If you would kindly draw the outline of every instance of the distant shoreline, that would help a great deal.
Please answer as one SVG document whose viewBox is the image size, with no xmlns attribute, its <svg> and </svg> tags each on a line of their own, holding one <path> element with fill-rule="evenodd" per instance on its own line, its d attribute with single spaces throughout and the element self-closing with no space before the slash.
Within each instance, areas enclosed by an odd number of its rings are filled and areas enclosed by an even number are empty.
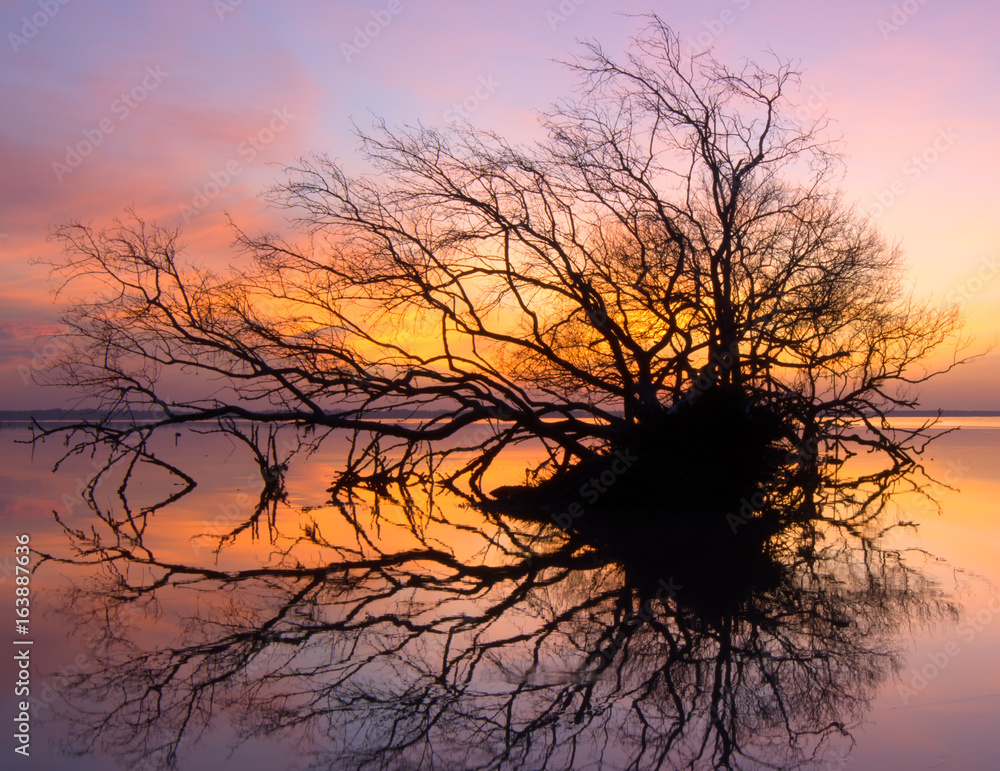
<svg viewBox="0 0 1000 771">
<path fill-rule="evenodd" d="M 0 422 L 29 422 L 33 420 L 49 423 L 100 419 L 108 416 L 107 411 L 93 410 L 78 410 L 44 409 L 42 410 L 0 410 Z M 942 418 L 969 417 L 1000 417 L 1000 410 L 972 410 L 942 409 L 940 413 Z M 385 419 L 399 418 L 420 419 L 439 417 L 441 413 L 422 411 L 413 412 L 405 410 L 381 412 L 377 417 Z M 938 417 L 939 410 L 900 410 L 886 413 L 886 417 Z M 131 415 L 132 420 L 149 421 L 161 419 L 161 414 L 149 412 L 137 413 Z M 126 416 L 120 415 L 112 419 L 118 422 L 130 420 Z"/>
</svg>

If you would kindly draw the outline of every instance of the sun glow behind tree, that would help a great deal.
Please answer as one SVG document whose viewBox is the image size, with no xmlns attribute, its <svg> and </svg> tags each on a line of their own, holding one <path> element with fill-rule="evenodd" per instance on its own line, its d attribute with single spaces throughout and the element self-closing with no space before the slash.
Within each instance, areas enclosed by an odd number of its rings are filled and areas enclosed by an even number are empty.
<svg viewBox="0 0 1000 771">
<path fill-rule="evenodd" d="M 374 466 L 388 439 L 410 463 L 437 456 L 434 444 L 481 420 L 506 420 L 481 446 L 482 457 L 465 468 L 474 484 L 505 447 L 542 440 L 556 470 L 591 460 L 616 447 L 645 445 L 671 433 L 670 415 L 712 393 L 776 419 L 771 439 L 793 446 L 821 437 L 839 448 L 869 445 L 906 464 L 927 435 L 897 436 L 881 420 L 887 410 L 916 403 L 912 387 L 933 375 L 921 363 L 955 339 L 960 322 L 954 309 L 911 300 L 902 289 L 900 254 L 884 242 L 873 223 L 845 204 L 834 186 L 840 163 L 821 119 L 800 120 L 793 108 L 797 74 L 788 63 L 724 65 L 707 53 L 683 54 L 678 36 L 652 16 L 622 61 L 592 43 L 570 65 L 582 78 L 579 94 L 542 117 L 549 140 L 526 149 L 475 127 L 389 129 L 384 124 L 359 137 L 373 173 L 352 177 L 323 155 L 302 160 L 270 197 L 293 213 L 306 239 L 236 233 L 249 264 L 222 276 L 186 268 L 178 258 L 175 233 L 134 221 L 102 234 L 77 223 L 60 229 L 69 256 L 57 269 L 70 277 L 99 274 L 109 287 L 99 300 L 78 302 L 67 314 L 77 345 L 56 370 L 57 381 L 82 387 L 113 410 L 157 408 L 165 425 L 224 417 L 352 430 L 366 435 Z M 161 376 L 177 370 L 204 376 L 212 386 L 195 399 L 163 399 Z M 404 406 L 423 417 L 405 425 L 384 419 Z M 853 432 L 859 420 L 871 435 Z"/>
</svg>

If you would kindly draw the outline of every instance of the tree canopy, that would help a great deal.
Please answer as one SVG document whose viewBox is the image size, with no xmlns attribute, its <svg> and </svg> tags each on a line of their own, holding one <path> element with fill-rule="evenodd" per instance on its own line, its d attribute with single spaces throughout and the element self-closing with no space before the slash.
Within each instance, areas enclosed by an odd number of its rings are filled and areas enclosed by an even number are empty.
<svg viewBox="0 0 1000 771">
<path fill-rule="evenodd" d="M 823 116 L 803 119 L 795 109 L 796 70 L 790 62 L 723 64 L 709 52 L 685 54 L 675 33 L 654 15 L 621 59 L 592 42 L 568 65 L 580 76 L 578 92 L 541 116 L 545 139 L 522 147 L 477 126 L 391 128 L 383 124 L 358 134 L 371 173 L 352 176 L 326 155 L 304 158 L 269 196 L 294 214 L 299 235 L 235 233 L 246 264 L 218 275 L 182 261 L 179 233 L 132 218 L 104 231 L 76 222 L 58 229 L 68 255 L 56 268 L 67 280 L 98 276 L 105 291 L 73 303 L 65 317 L 75 343 L 48 379 L 81 387 L 114 414 L 155 410 L 156 420 L 124 430 L 99 422 L 75 426 L 91 438 L 119 441 L 171 424 L 231 418 L 355 432 L 348 479 L 433 469 L 451 454 L 469 450 L 466 428 L 487 425 L 474 442 L 477 455 L 451 468 L 449 479 L 468 478 L 477 493 L 484 472 L 505 449 L 526 442 L 542 442 L 552 471 L 601 457 L 612 449 L 672 440 L 676 416 L 724 393 L 747 413 L 776 417 L 768 441 L 794 447 L 821 439 L 838 450 L 868 445 L 905 464 L 922 444 L 926 428 L 902 435 L 887 428 L 886 411 L 917 404 L 913 386 L 933 375 L 924 363 L 958 333 L 958 312 L 914 299 L 903 289 L 900 253 L 836 189 L 841 162 Z"/>
</svg>

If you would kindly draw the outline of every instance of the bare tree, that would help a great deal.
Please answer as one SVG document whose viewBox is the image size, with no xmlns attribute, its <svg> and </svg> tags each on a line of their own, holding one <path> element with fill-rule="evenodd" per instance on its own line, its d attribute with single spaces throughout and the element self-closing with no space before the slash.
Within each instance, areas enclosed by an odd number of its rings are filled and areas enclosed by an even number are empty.
<svg viewBox="0 0 1000 771">
<path fill-rule="evenodd" d="M 802 122 L 793 111 L 797 74 L 790 64 L 724 66 L 709 53 L 684 55 L 674 32 L 653 16 L 622 61 L 592 43 L 569 65 L 582 77 L 579 95 L 542 117 L 548 140 L 527 149 L 469 125 L 445 131 L 422 127 L 361 133 L 362 151 L 376 173 L 352 178 L 325 155 L 303 160 L 272 198 L 293 211 L 305 234 L 296 239 L 236 232 L 248 264 L 220 276 L 182 263 L 177 233 L 131 220 L 102 232 L 78 223 L 59 229 L 68 257 L 56 269 L 69 281 L 96 277 L 105 291 L 75 303 L 65 317 L 76 342 L 53 378 L 80 387 L 116 414 L 155 410 L 147 429 L 221 417 L 354 431 L 355 449 L 344 479 L 380 483 L 400 474 L 433 473 L 449 455 L 467 451 L 467 426 L 490 425 L 473 458 L 450 468 L 447 482 L 466 477 L 479 496 L 484 473 L 505 448 L 538 441 L 548 450 L 547 474 L 593 461 L 614 447 L 640 447 L 651 468 L 663 435 L 682 442 L 673 422 L 682 410 L 710 410 L 709 394 L 777 419 L 762 444 L 824 442 L 849 454 L 859 443 L 887 452 L 900 464 L 912 463 L 930 428 L 897 435 L 883 421 L 887 410 L 918 403 L 911 387 L 934 374 L 921 365 L 958 332 L 957 312 L 912 300 L 901 288 L 899 253 L 835 191 L 839 161 L 822 119 Z M 74 427 L 96 439 L 104 429 L 93 423 Z"/>
</svg>

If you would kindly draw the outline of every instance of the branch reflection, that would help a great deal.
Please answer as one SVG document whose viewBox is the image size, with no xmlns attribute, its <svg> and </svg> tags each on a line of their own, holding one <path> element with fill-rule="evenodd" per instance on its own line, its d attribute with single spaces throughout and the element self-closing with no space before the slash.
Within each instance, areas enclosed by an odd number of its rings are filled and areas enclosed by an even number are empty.
<svg viewBox="0 0 1000 771">
<path fill-rule="evenodd" d="M 356 496 L 301 515 L 301 536 L 281 535 L 276 511 L 292 517 L 283 481 L 263 474 L 262 503 L 276 550 L 270 563 L 239 569 L 157 556 L 148 528 L 127 527 L 130 520 L 97 510 L 103 530 L 66 530 L 77 548 L 73 556 L 48 558 L 91 566 L 68 598 L 67 609 L 95 637 L 98 666 L 75 679 L 68 696 L 75 751 L 107 750 L 127 764 L 143 759 L 172 768 L 206 729 L 228 722 L 243 740 L 270 734 L 291 737 L 304 752 L 302 763 L 320 768 L 395 769 L 702 769 L 839 767 L 875 693 L 897 664 L 900 626 L 953 611 L 947 600 L 898 553 L 879 547 L 879 512 L 904 479 L 900 473 L 869 476 L 862 482 L 796 479 L 768 498 L 741 529 L 718 510 L 705 518 L 712 526 L 668 525 L 629 509 L 608 526 L 582 517 L 569 530 L 554 526 L 547 511 L 515 517 L 463 508 L 440 496 L 419 506 L 404 493 L 397 502 Z M 258 458 L 262 470 L 284 470 L 273 451 Z M 236 526 L 221 542 L 222 556 L 243 530 Z M 135 608 L 143 608 L 149 619 L 136 625 Z M 184 620 L 170 631 L 170 609 Z"/>
</svg>

